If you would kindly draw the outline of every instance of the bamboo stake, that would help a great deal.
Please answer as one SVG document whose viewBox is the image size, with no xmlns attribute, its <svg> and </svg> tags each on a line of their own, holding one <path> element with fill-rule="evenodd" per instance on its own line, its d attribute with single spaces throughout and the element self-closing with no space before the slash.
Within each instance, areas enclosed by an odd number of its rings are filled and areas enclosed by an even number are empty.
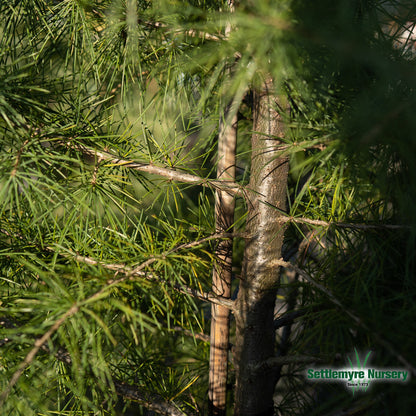
<svg viewBox="0 0 416 416">
<path fill-rule="evenodd" d="M 211 336 L 209 371 L 209 395 L 210 414 L 214 416 L 223 416 L 226 412 L 226 401 L 228 366 L 229 332 L 229 322 L 230 310 L 222 305 L 212 304 L 211 309 Z M 218 146 L 217 180 L 222 179 L 235 183 L 235 159 L 237 132 L 237 112 L 231 103 L 226 108 L 220 122 Z M 233 239 L 221 240 L 216 251 L 216 263 L 213 268 L 212 287 L 212 292 L 223 299 L 230 299 L 231 295 L 232 265 L 232 253 Z M 234 220 L 235 199 L 233 195 L 217 188 L 215 205 L 216 227 L 216 232 L 227 232 L 231 233 Z M 234 0 L 228 0 L 230 11 L 234 12 Z M 228 24 L 224 35 L 228 37 L 232 27 Z"/>
<path fill-rule="evenodd" d="M 215 415 L 225 415 L 226 405 L 226 390 L 228 366 L 229 322 L 229 308 L 216 304 L 212 304 L 210 361 L 209 390 L 210 414 Z M 235 154 L 237 130 L 237 118 L 236 114 L 231 117 L 231 122 L 226 122 L 231 110 L 228 106 L 221 122 L 218 143 L 218 157 L 217 178 L 235 181 Z M 231 295 L 232 261 L 232 239 L 226 239 L 219 242 L 216 252 L 216 263 L 213 270 L 212 285 L 212 292 L 221 298 L 230 299 Z M 232 232 L 232 227 L 234 220 L 234 213 L 235 201 L 234 196 L 221 190 L 217 190 L 215 207 L 216 221 L 216 232 Z"/>
</svg>

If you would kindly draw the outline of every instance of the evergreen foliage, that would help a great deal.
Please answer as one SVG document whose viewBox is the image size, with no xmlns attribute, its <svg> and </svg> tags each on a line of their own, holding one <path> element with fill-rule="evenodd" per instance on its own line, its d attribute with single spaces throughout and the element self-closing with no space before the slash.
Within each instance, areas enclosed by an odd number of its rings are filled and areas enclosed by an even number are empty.
<svg viewBox="0 0 416 416">
<path fill-rule="evenodd" d="M 287 224 L 283 253 L 274 259 L 282 268 L 275 311 L 276 357 L 304 356 L 316 364 L 343 366 L 354 348 L 364 352 L 371 349 L 377 367 L 406 367 L 416 378 L 415 341 L 415 255 L 416 151 L 415 38 L 416 6 L 409 0 L 320 0 L 240 1 L 231 14 L 225 1 L 111 0 L 3 0 L 0 4 L 0 360 L 1 415 L 37 415 L 206 414 L 207 408 L 210 302 L 235 305 L 211 294 L 211 277 L 217 243 L 231 235 L 215 233 L 214 190 L 227 189 L 236 197 L 232 288 L 237 293 L 242 264 L 247 197 L 251 163 L 252 93 L 270 75 L 290 105 L 290 113 L 282 113 L 287 131 L 274 156 L 290 158 L 287 214 L 275 209 L 276 219 Z M 339 384 L 311 384 L 304 379 L 305 359 L 276 366 L 275 415 L 409 415 L 415 405 L 413 378 L 406 384 L 375 383 L 368 392 L 354 396 Z M 238 111 L 237 185 L 216 180 L 218 123 L 230 101 Z M 233 391 L 230 387 L 228 414 L 232 414 Z M 234 384 L 232 348 L 229 384 Z M 235 328 L 232 320 L 230 344 L 234 344 Z"/>
</svg>

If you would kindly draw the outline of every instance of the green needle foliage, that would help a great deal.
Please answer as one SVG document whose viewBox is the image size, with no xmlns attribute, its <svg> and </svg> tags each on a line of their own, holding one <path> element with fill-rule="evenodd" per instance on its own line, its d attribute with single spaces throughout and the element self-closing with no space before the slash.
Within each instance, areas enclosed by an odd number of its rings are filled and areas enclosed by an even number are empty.
<svg viewBox="0 0 416 416">
<path fill-rule="evenodd" d="M 215 234 L 214 189 L 231 185 L 215 182 L 218 123 L 230 101 L 238 108 L 237 183 L 233 264 L 235 294 L 241 277 L 247 198 L 251 161 L 250 137 L 253 131 L 253 91 L 261 87 L 266 75 L 272 77 L 279 95 L 286 98 L 291 111 L 282 111 L 286 135 L 277 141 L 275 156 L 290 158 L 286 214 L 277 209 L 273 220 L 288 224 L 282 255 L 273 259 L 282 265 L 276 308 L 276 357 L 307 356 L 318 365 L 346 367 L 348 353 L 372 351 L 371 358 L 377 367 L 406 368 L 415 377 L 415 256 L 416 150 L 415 5 L 409 0 L 320 0 L 240 1 L 231 14 L 226 1 L 178 0 L 96 0 L 3 0 L 0 4 L 0 393 L 1 415 L 38 415 L 207 414 L 210 312 L 212 270 L 218 241 L 229 236 Z M 276 415 L 409 415 L 415 407 L 414 383 L 375 383 L 364 393 L 352 394 L 339 383 L 308 384 L 304 375 L 305 361 L 274 365 Z M 228 383 L 234 385 L 233 348 Z M 230 386 L 228 414 L 232 414 L 233 390 Z M 230 344 L 235 343 L 235 327 L 232 319 Z"/>
</svg>

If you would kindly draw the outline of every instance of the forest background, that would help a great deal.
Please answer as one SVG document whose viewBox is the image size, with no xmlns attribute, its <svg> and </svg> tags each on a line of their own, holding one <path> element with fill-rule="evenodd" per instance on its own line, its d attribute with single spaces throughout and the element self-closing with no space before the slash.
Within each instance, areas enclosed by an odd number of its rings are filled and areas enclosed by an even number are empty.
<svg viewBox="0 0 416 416">
<path fill-rule="evenodd" d="M 226 2 L 217 0 L 93 1 L 5 0 L 0 3 L 0 401 L 1 415 L 105 415 L 109 414 L 224 415 L 411 415 L 414 408 L 416 285 L 415 277 L 416 127 L 415 27 L 416 7 L 411 0 L 299 0 Z M 356 351 L 378 368 L 403 368 L 410 372 L 408 383 L 373 383 L 367 391 L 350 392 L 342 383 L 313 383 L 306 381 L 306 367 L 345 367 Z"/>
</svg>

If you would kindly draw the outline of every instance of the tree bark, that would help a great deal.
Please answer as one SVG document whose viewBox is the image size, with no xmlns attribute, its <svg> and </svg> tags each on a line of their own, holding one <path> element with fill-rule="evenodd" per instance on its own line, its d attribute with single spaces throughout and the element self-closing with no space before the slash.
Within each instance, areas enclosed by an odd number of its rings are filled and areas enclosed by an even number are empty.
<svg viewBox="0 0 416 416">
<path fill-rule="evenodd" d="M 288 158 L 279 156 L 278 148 L 284 133 L 282 114 L 286 107 L 282 99 L 275 96 L 273 80 L 269 77 L 264 83 L 261 91 L 257 92 L 254 99 L 254 132 L 252 136 L 252 156 L 251 175 L 249 187 L 252 191 L 249 197 L 246 231 L 247 235 L 242 274 L 236 306 L 236 342 L 235 359 L 236 373 L 235 416 L 273 415 L 273 395 L 276 381 L 272 369 L 266 369 L 263 373 L 252 370 L 261 363 L 273 357 L 275 352 L 275 335 L 273 323 L 273 316 L 276 294 L 279 284 L 279 271 L 273 260 L 280 259 L 286 222 L 280 217 L 278 209 L 284 211 L 286 207 L 286 194 L 288 171 Z"/>
<path fill-rule="evenodd" d="M 216 304 L 212 304 L 211 311 L 211 332 L 209 386 L 210 415 L 225 415 L 226 409 L 226 392 L 228 368 L 229 322 L 230 308 Z M 231 110 L 228 106 L 220 123 L 218 146 L 218 155 L 217 178 L 231 182 L 235 182 L 235 158 L 237 127 L 237 115 L 229 117 Z M 232 248 L 233 242 L 231 238 L 219 242 L 216 252 L 216 263 L 213 270 L 212 285 L 212 291 L 221 298 L 230 299 L 231 295 L 232 261 Z M 233 194 L 217 189 L 215 208 L 217 232 L 231 232 L 234 221 L 234 212 L 235 202 Z"/>
</svg>

